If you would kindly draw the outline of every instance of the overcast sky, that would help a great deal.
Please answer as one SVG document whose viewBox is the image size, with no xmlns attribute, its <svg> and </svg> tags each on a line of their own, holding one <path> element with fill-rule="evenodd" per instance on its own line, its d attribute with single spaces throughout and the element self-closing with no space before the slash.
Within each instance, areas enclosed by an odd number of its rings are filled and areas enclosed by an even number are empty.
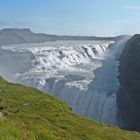
<svg viewBox="0 0 140 140">
<path fill-rule="evenodd" d="M 5 28 L 31 28 L 35 32 L 42 32 L 50 34 L 58 34 L 65 35 L 63 34 L 72 35 L 86 35 L 107 36 L 111 36 L 123 34 L 131 34 L 140 33 L 140 0 L 0 0 L 0 29 Z"/>
</svg>

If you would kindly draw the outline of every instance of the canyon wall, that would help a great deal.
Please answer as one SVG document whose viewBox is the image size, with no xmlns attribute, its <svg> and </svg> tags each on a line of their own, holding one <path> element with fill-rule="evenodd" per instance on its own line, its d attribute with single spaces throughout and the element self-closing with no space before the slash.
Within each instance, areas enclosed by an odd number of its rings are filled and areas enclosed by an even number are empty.
<svg viewBox="0 0 140 140">
<path fill-rule="evenodd" d="M 121 87 L 119 90 L 118 99 L 117 97 L 118 107 L 118 116 L 120 123 L 122 128 L 130 130 L 135 130 L 140 131 L 140 109 L 140 35 L 135 35 L 127 42 L 122 54 L 120 58 L 119 72 L 120 74 L 119 76 Z"/>
</svg>

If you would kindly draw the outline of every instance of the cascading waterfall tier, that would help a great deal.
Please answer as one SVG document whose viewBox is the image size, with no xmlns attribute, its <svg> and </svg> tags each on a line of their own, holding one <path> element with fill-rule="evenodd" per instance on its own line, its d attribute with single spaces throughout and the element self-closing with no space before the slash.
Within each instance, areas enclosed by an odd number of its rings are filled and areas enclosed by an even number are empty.
<svg viewBox="0 0 140 140">
<path fill-rule="evenodd" d="M 8 62 L 12 61 L 11 58 L 17 59 L 16 64 L 12 63 L 12 64 L 19 68 L 14 71 L 9 71 L 9 76 L 10 74 L 14 77 L 6 77 L 10 79 L 9 80 L 27 85 L 32 87 L 36 87 L 46 92 L 67 102 L 74 112 L 83 116 L 86 116 L 92 119 L 98 120 L 110 124 L 117 124 L 116 113 L 117 113 L 116 100 L 116 93 L 119 87 L 119 83 L 117 77 L 117 69 L 118 63 L 116 59 L 117 55 L 122 51 L 120 51 L 125 41 L 123 39 L 116 42 L 110 41 L 62 41 L 48 42 L 41 44 L 28 44 L 16 45 L 4 46 L 1 51 L 5 52 L 0 56 L 0 58 L 3 57 Z M 8 69 L 8 66 L 4 65 L 1 60 L 0 64 L 3 68 Z M 11 57 L 4 57 L 8 54 L 6 52 L 10 52 Z M 22 73 L 20 68 L 20 66 L 22 64 Z M 16 53 L 19 56 L 12 56 Z M 26 58 L 23 65 L 24 56 Z M 22 53 L 22 61 L 20 57 Z M 28 63 L 28 67 L 26 66 Z"/>
</svg>

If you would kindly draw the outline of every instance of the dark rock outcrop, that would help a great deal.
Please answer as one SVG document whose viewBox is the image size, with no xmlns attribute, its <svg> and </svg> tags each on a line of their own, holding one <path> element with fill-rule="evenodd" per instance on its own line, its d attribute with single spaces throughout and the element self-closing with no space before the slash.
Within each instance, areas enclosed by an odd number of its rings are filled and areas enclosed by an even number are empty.
<svg viewBox="0 0 140 140">
<path fill-rule="evenodd" d="M 119 90 L 117 101 L 118 103 L 118 117 L 121 122 L 122 126 L 124 129 L 140 131 L 140 35 L 136 35 L 127 41 L 126 45 L 120 58 L 120 62 L 119 71 L 120 75 L 119 76 L 121 87 Z"/>
</svg>

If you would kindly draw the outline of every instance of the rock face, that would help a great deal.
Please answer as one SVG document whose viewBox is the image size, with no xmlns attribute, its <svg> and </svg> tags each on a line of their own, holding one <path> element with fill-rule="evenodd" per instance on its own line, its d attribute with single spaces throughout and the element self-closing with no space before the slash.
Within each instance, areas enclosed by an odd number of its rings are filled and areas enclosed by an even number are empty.
<svg viewBox="0 0 140 140">
<path fill-rule="evenodd" d="M 140 35 L 136 35 L 132 37 L 127 43 L 120 58 L 120 64 L 119 69 L 120 75 L 119 75 L 121 87 L 119 91 L 118 98 L 118 109 L 119 107 L 118 115 L 119 119 L 123 125 L 122 127 L 125 129 L 131 130 L 135 130 L 140 131 L 140 109 Z"/>
<path fill-rule="evenodd" d="M 3 114 L 0 112 L 0 120 L 3 120 L 4 118 Z"/>
</svg>

